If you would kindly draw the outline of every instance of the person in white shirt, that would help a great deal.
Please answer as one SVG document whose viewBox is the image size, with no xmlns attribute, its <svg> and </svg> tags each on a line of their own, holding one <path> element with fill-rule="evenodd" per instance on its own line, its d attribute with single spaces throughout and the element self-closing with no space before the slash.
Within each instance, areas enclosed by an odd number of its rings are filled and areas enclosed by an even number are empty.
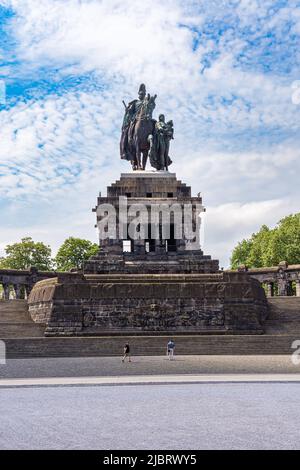
<svg viewBox="0 0 300 470">
<path fill-rule="evenodd" d="M 169 360 L 173 360 L 174 356 L 174 354 L 175 344 L 173 340 L 172 339 L 170 340 L 169 341 L 167 345 L 167 355 L 169 358 Z"/>
</svg>

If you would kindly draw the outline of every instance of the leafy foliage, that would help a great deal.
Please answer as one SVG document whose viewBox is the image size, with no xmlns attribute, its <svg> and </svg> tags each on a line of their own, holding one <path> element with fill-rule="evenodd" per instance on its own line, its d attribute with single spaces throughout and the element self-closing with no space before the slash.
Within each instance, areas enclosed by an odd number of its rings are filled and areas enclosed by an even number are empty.
<svg viewBox="0 0 300 470">
<path fill-rule="evenodd" d="M 264 224 L 259 231 L 253 234 L 249 239 L 245 239 L 238 243 L 232 252 L 231 263 L 232 268 L 236 269 L 239 265 L 244 264 L 250 267 L 261 267 L 278 265 L 280 261 L 285 261 L 289 264 L 300 264 L 300 213 L 299 213 L 282 218 L 274 229 L 270 229 Z"/>
<path fill-rule="evenodd" d="M 42 242 L 34 242 L 31 237 L 26 237 L 21 239 L 21 242 L 18 242 L 11 245 L 7 245 L 5 249 L 6 256 L 0 259 L 0 269 L 14 269 L 23 270 L 28 269 L 33 266 L 42 271 L 47 271 L 52 269 L 51 248 Z"/>
<path fill-rule="evenodd" d="M 55 259 L 56 264 L 59 271 L 68 271 L 72 269 L 76 269 L 78 270 L 82 269 L 84 261 L 88 259 L 92 256 L 98 253 L 99 249 L 98 245 L 87 240 L 82 239 L 78 238 L 70 237 L 66 239 L 59 249 Z"/>
</svg>

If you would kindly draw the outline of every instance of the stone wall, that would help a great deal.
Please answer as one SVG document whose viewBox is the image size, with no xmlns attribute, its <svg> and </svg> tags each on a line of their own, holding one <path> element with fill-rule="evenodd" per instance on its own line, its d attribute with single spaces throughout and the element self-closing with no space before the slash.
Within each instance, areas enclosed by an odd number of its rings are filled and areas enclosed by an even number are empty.
<svg viewBox="0 0 300 470">
<path fill-rule="evenodd" d="M 269 312 L 264 292 L 259 283 L 244 273 L 223 273 L 206 275 L 174 274 L 157 275 L 153 274 L 128 275 L 124 274 L 114 275 L 83 275 L 72 273 L 68 274 L 60 274 L 56 280 L 42 281 L 35 285 L 29 297 L 29 311 L 34 321 L 46 323 L 46 336 L 66 335 L 121 334 L 126 332 L 135 334 L 149 332 L 155 333 L 172 332 L 216 333 L 225 334 L 235 333 L 256 334 L 263 332 L 263 322 Z"/>
</svg>

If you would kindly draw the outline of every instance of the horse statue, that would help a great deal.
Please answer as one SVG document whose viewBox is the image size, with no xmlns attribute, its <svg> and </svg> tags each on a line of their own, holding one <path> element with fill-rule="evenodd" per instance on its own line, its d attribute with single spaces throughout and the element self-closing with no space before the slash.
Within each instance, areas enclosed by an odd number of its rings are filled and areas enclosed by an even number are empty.
<svg viewBox="0 0 300 470">
<path fill-rule="evenodd" d="M 129 148 L 133 170 L 145 170 L 149 151 L 150 149 L 150 143 L 149 136 L 153 135 L 155 128 L 155 120 L 152 119 L 152 114 L 155 107 L 155 102 L 157 95 L 151 96 L 148 93 L 129 128 L 128 134 L 129 136 L 128 140 Z M 141 153 L 143 157 L 141 162 Z"/>
<path fill-rule="evenodd" d="M 169 152 L 170 140 L 173 139 L 174 131 L 172 121 L 165 122 L 165 118 L 162 113 L 159 117 L 159 122 L 152 118 L 153 111 L 156 105 L 155 102 L 157 95 L 151 96 L 147 94 L 145 85 L 141 83 L 138 93 L 138 99 L 135 99 L 127 104 L 123 101 L 125 112 L 123 120 L 120 144 L 120 158 L 131 162 L 133 170 L 145 170 L 148 156 L 150 161 L 151 166 L 157 170 L 164 170 L 168 171 L 168 167 L 172 162 L 169 156 Z"/>
</svg>

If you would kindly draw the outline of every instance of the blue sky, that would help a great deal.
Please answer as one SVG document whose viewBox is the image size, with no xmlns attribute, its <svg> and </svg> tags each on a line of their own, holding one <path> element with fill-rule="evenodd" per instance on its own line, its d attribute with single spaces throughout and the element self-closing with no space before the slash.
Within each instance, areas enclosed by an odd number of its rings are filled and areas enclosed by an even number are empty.
<svg viewBox="0 0 300 470">
<path fill-rule="evenodd" d="M 136 97 L 139 84 L 145 82 L 150 93 L 158 94 L 155 118 L 161 112 L 174 121 L 175 138 L 170 149 L 177 177 L 192 185 L 194 195 L 201 190 L 206 209 L 204 248 L 207 253 L 219 258 L 222 266 L 227 266 L 231 251 L 237 241 L 257 230 L 263 223 L 274 225 L 282 216 L 299 211 L 300 136 L 299 101 L 294 99 L 295 81 L 300 80 L 300 1 L 238 0 L 183 1 L 133 0 L 0 0 L 0 79 L 6 88 L 6 102 L 0 106 L 0 254 L 6 245 L 27 235 L 50 244 L 55 250 L 67 236 L 72 235 L 97 240 L 91 208 L 95 205 L 97 193 L 119 177 L 120 171 L 129 171 L 128 164 L 119 160 L 118 147 L 123 108 L 122 102 Z"/>
</svg>

